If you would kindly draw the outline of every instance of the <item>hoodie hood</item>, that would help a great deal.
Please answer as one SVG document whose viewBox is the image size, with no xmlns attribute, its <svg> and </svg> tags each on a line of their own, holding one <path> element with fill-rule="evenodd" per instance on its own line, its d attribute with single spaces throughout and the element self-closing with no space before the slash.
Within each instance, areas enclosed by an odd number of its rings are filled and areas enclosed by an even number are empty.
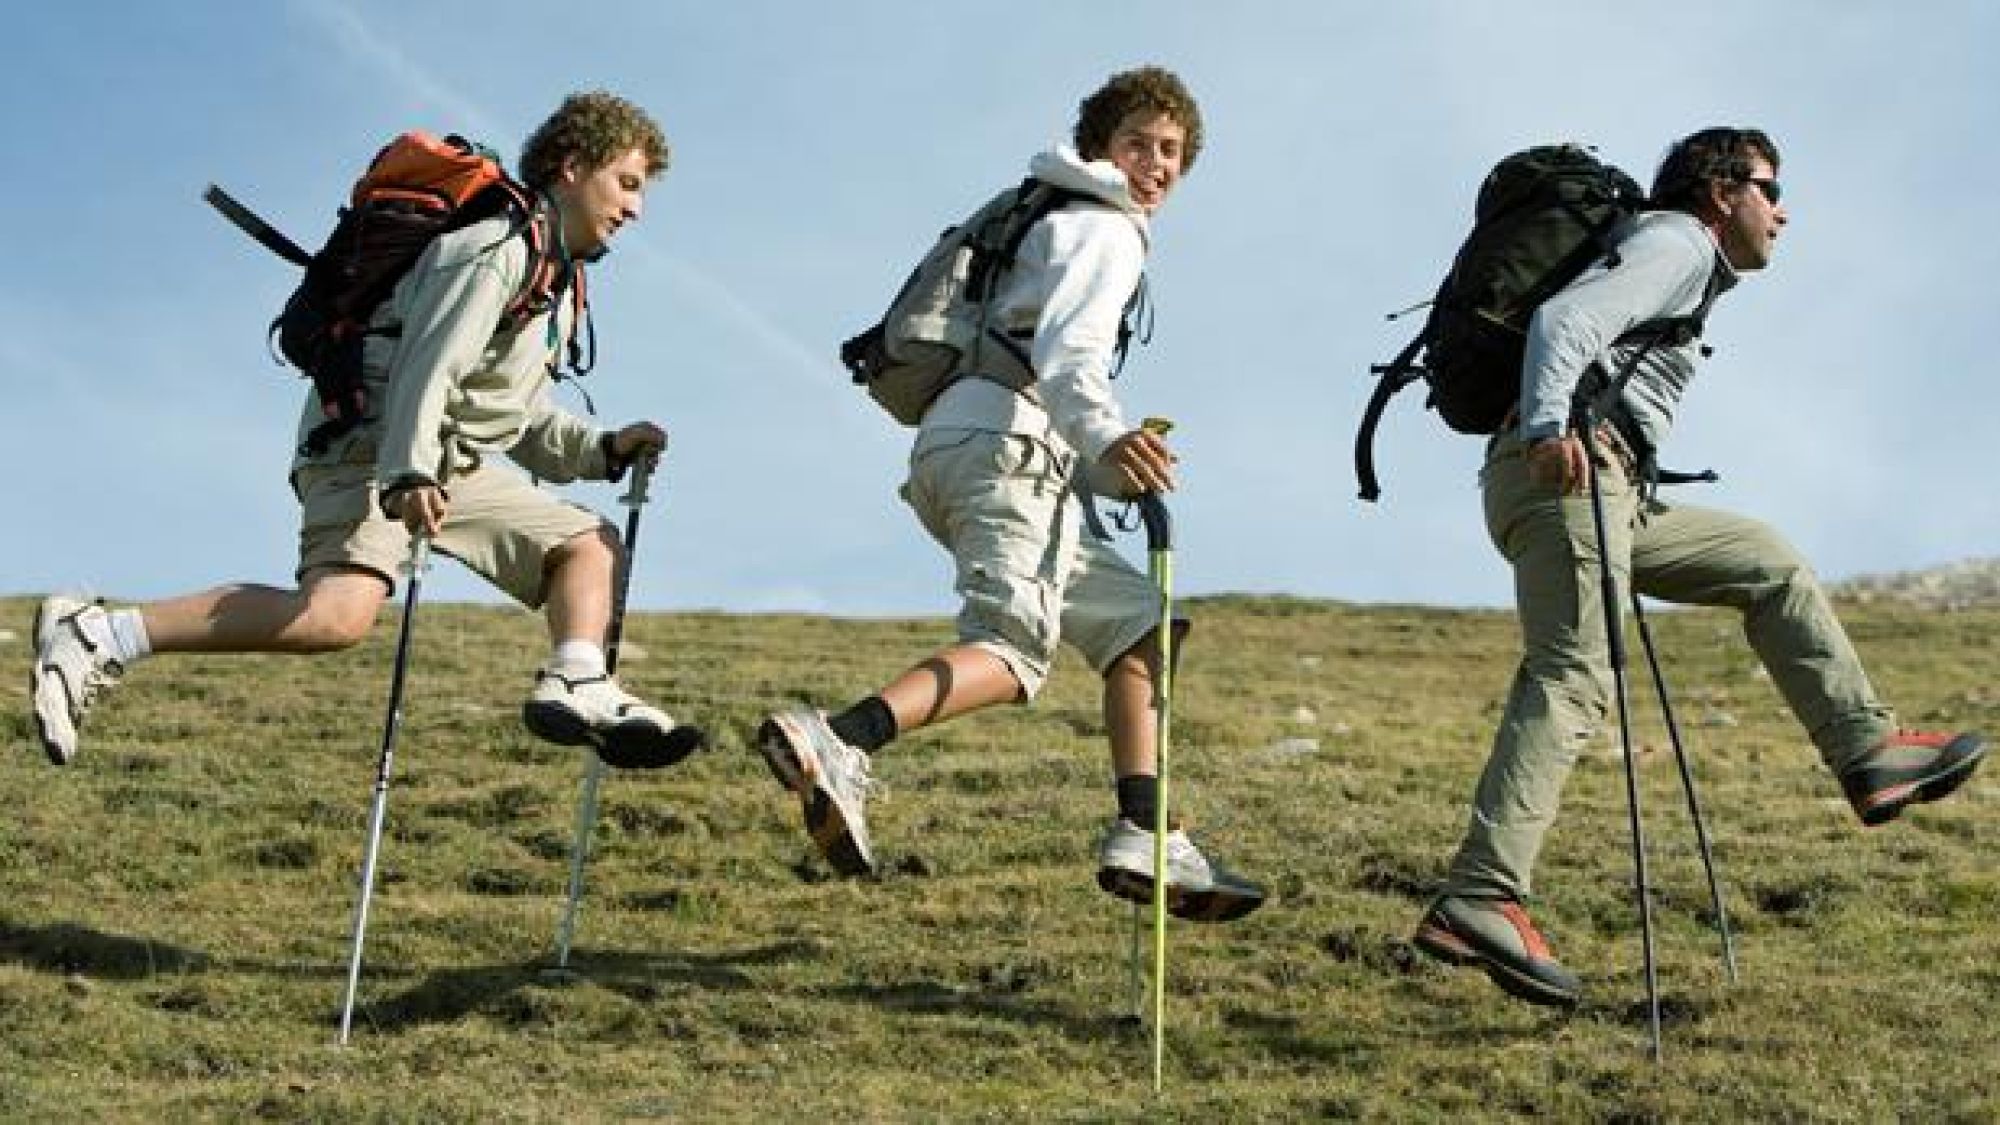
<svg viewBox="0 0 2000 1125">
<path fill-rule="evenodd" d="M 1144 240 L 1150 241 L 1148 217 L 1131 196 L 1124 173 L 1109 160 L 1084 160 L 1070 143 L 1061 143 L 1035 156 L 1030 163 L 1030 175 L 1054 186 L 1086 194 L 1127 215 L 1134 222 Z"/>
</svg>

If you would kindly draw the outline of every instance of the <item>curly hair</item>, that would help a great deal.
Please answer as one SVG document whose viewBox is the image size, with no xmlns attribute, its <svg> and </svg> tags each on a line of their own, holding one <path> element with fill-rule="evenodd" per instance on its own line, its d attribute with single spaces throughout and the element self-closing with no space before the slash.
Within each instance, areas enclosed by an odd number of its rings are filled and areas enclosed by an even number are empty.
<svg viewBox="0 0 2000 1125">
<path fill-rule="evenodd" d="M 669 163 L 669 147 L 661 130 L 647 113 L 631 101 L 601 90 L 570 95 L 524 144 L 519 164 L 522 181 L 532 188 L 545 189 L 558 178 L 566 161 L 574 158 L 581 169 L 594 170 L 636 148 L 644 154 L 649 178 L 660 175 Z"/>
<path fill-rule="evenodd" d="M 1751 176 L 1753 160 L 1762 156 L 1775 172 L 1781 160 L 1776 146 L 1765 133 L 1757 129 L 1733 127 L 1710 127 L 1684 137 L 1669 149 L 1657 169 L 1650 192 L 1650 205 L 1657 209 L 1672 209 L 1697 214 L 1707 206 L 1709 186 L 1716 182 L 1744 182 Z"/>
<path fill-rule="evenodd" d="M 1130 114 L 1143 111 L 1166 114 L 1185 130 L 1183 172 L 1191 169 L 1205 141 L 1199 105 L 1178 76 L 1159 66 L 1146 66 L 1116 74 L 1080 103 L 1072 137 L 1078 151 L 1086 160 L 1105 157 L 1113 133 Z"/>
</svg>

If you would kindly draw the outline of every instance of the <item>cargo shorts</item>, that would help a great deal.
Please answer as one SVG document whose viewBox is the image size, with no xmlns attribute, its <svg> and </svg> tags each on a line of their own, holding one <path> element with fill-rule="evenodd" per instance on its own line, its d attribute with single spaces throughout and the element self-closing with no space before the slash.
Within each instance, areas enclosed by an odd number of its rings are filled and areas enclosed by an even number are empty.
<svg viewBox="0 0 2000 1125">
<path fill-rule="evenodd" d="M 546 570 L 550 554 L 571 538 L 609 526 L 598 514 L 545 492 L 517 470 L 488 463 L 449 480 L 447 518 L 433 545 L 523 604 L 538 609 L 545 601 Z M 300 551 L 297 576 L 301 581 L 310 570 L 327 566 L 357 567 L 379 575 L 393 587 L 410 550 L 410 535 L 401 523 L 381 513 L 372 463 L 304 464 L 293 470 L 292 485 L 301 505 Z"/>
<path fill-rule="evenodd" d="M 1106 543 L 1083 534 L 1083 507 L 1069 485 L 1075 456 L 1031 435 L 972 429 L 941 428 L 922 431 L 911 452 L 909 477 L 901 493 L 931 536 L 952 555 L 956 571 L 955 590 L 963 601 L 955 622 L 960 640 L 991 651 L 1008 666 L 1030 700 L 1046 682 L 1059 643 L 1067 642 L 1101 673 L 1148 635 L 1160 622 L 1161 595 L 1152 581 Z"/>
</svg>

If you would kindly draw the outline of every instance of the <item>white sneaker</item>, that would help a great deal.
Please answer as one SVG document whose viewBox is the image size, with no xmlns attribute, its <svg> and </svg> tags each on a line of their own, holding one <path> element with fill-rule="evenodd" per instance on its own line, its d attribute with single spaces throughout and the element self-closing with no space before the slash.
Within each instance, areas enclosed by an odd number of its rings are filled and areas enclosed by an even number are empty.
<svg viewBox="0 0 2000 1125">
<path fill-rule="evenodd" d="M 677 724 L 667 713 L 624 691 L 613 678 L 602 672 L 577 677 L 551 667 L 538 672 L 534 689 L 523 707 L 523 724 L 540 738 L 563 745 L 591 747 L 606 764 L 621 768 L 657 768 L 678 763 L 705 743 L 705 735 L 698 728 Z"/>
<path fill-rule="evenodd" d="M 856 876 L 872 873 L 874 864 L 865 818 L 866 799 L 872 784 L 868 755 L 837 737 L 820 711 L 801 707 L 770 715 L 757 730 L 756 745 L 777 780 L 801 797 L 808 832 L 817 848 L 839 875 Z"/>
<path fill-rule="evenodd" d="M 1228 921 L 1243 917 L 1261 906 L 1265 898 L 1264 889 L 1205 856 L 1182 829 L 1173 829 L 1166 838 L 1167 908 L 1174 916 L 1195 921 Z M 1099 847 L 1098 883 L 1104 891 L 1139 904 L 1151 904 L 1154 884 L 1154 833 L 1121 817 L 1107 831 Z"/>
<path fill-rule="evenodd" d="M 50 761 L 60 766 L 68 763 L 78 750 L 78 724 L 99 695 L 117 683 L 125 668 L 109 655 L 102 640 L 109 632 L 108 616 L 101 604 L 71 595 L 57 594 L 43 600 L 35 617 L 34 630 L 37 655 L 29 674 L 33 707 L 40 740 Z"/>
</svg>

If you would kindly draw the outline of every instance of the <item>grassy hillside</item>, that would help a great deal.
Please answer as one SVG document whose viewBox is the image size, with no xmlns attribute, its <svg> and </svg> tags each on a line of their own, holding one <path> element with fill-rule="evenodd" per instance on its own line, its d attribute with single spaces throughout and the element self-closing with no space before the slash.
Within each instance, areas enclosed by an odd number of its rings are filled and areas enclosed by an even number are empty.
<svg viewBox="0 0 2000 1125">
<path fill-rule="evenodd" d="M 508 610 L 448 605 L 423 609 L 353 1044 L 333 1043 L 395 620 L 356 651 L 318 659 L 180 658 L 146 664 L 93 715 L 79 761 L 58 771 L 34 747 L 24 692 L 31 601 L 0 600 L 0 730 L 13 748 L 0 762 L 11 813 L 0 820 L 0 1120 L 758 1121 L 1445 1120 L 2000 1120 L 2000 1058 L 1990 1028 L 2000 1004 L 2000 770 L 1990 765 L 1959 797 L 1879 830 L 1860 829 L 1725 614 L 1660 612 L 1655 622 L 1692 746 L 1738 936 L 1741 983 L 1724 980 L 1688 821 L 1650 691 L 1636 692 L 1667 1018 L 1664 1068 L 1649 1061 L 1621 772 L 1610 740 L 1579 767 L 1540 872 L 1538 918 L 1590 994 L 1567 1018 L 1508 1002 L 1481 976 L 1417 958 L 1405 941 L 1458 833 L 1515 653 L 1512 615 L 1226 597 L 1199 602 L 1177 707 L 1176 769 L 1197 836 L 1276 889 L 1270 907 L 1230 928 L 1175 924 L 1170 968 L 1168 1095 L 1152 1099 L 1146 1033 L 1126 1026 L 1128 911 L 1094 888 L 1091 854 L 1110 802 L 1094 676 L 1071 660 L 1037 705 L 963 719 L 885 752 L 871 821 L 884 874 L 872 882 L 833 881 L 747 742 L 762 712 L 790 698 L 842 704 L 948 636 L 946 623 L 688 614 L 634 617 L 626 680 L 714 733 L 715 749 L 668 772 L 616 775 L 607 787 L 571 978 L 546 972 L 582 763 L 521 730 L 516 711 L 543 643 L 539 619 Z M 1931 612 L 1853 605 L 1848 622 L 1882 689 L 1911 724 L 2000 728 L 2000 611 Z"/>
</svg>

